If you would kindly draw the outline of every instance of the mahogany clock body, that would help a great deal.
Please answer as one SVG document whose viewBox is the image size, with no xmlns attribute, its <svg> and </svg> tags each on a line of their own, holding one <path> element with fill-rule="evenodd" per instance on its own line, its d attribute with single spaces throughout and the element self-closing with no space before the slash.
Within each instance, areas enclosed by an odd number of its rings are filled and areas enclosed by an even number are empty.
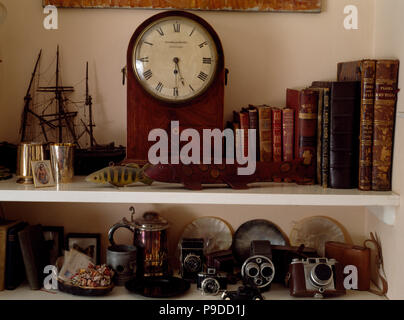
<svg viewBox="0 0 404 320">
<path fill-rule="evenodd" d="M 140 25 L 131 38 L 127 54 L 128 81 L 127 92 L 127 158 L 125 162 L 135 162 L 141 164 L 147 163 L 149 148 L 156 142 L 148 142 L 148 136 L 150 131 L 158 128 L 165 129 L 170 136 L 171 121 L 179 121 L 180 127 L 180 131 L 187 128 L 194 128 L 200 132 L 204 129 L 212 129 L 216 128 L 223 129 L 225 75 L 224 56 L 222 44 L 217 34 L 214 30 L 206 21 L 195 15 L 187 12 L 177 11 L 169 11 L 155 15 Z M 149 25 L 158 20 L 172 16 L 177 16 L 189 18 L 196 21 L 204 27 L 209 33 L 215 43 L 217 49 L 218 57 L 217 67 L 215 77 L 209 87 L 202 94 L 188 102 L 182 103 L 173 103 L 160 100 L 153 96 L 144 89 L 140 83 L 135 73 L 133 61 L 135 45 L 138 38 Z"/>
</svg>

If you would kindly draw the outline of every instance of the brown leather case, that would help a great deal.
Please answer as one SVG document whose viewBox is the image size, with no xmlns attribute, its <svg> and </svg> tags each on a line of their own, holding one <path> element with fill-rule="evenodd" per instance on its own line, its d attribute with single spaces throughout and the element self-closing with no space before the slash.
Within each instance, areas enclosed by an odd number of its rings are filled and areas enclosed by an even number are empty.
<svg viewBox="0 0 404 320">
<path fill-rule="evenodd" d="M 327 258 L 333 258 L 342 264 L 343 268 L 348 265 L 353 265 L 357 267 L 358 271 L 358 291 L 368 291 L 370 288 L 370 281 L 371 277 L 370 266 L 370 249 L 360 246 L 355 246 L 343 243 L 335 242 L 326 242 L 325 247 L 325 254 Z"/>
<path fill-rule="evenodd" d="M 290 108 L 286 108 L 282 110 L 282 115 L 283 137 L 283 161 L 292 161 L 294 158 L 294 110 Z"/>
<path fill-rule="evenodd" d="M 376 83 L 375 94 L 374 117 L 373 161 L 372 184 L 372 190 L 377 191 L 391 191 L 392 187 L 391 183 L 393 144 L 397 98 L 398 86 L 398 80 L 399 60 L 382 60 L 376 62 Z"/>
<path fill-rule="evenodd" d="M 360 103 L 360 82 L 333 82 L 331 92 L 330 130 L 330 151 L 329 184 L 330 188 L 341 189 L 349 189 L 358 187 L 358 179 L 359 125 Z"/>
</svg>

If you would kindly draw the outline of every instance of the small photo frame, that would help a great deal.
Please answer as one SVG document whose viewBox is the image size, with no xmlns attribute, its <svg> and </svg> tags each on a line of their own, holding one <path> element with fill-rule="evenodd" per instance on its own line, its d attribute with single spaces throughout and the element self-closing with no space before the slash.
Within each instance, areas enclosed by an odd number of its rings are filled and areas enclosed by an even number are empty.
<svg viewBox="0 0 404 320">
<path fill-rule="evenodd" d="M 66 250 L 74 249 L 80 252 L 85 254 L 90 257 L 94 264 L 99 265 L 100 263 L 100 238 L 101 238 L 100 234 L 75 233 L 69 233 L 66 237 Z"/>
<path fill-rule="evenodd" d="M 51 165 L 49 160 L 45 160 L 43 161 L 32 161 L 31 164 L 34 183 L 34 184 L 36 188 L 47 187 L 53 187 L 56 185 L 54 179 L 52 172 Z"/>
<path fill-rule="evenodd" d="M 45 241 L 46 248 L 49 250 L 50 256 L 50 261 L 51 265 L 56 265 L 56 261 L 58 257 L 63 256 L 64 244 L 64 227 L 48 226 L 44 226 L 43 229 L 43 233 Z"/>
</svg>

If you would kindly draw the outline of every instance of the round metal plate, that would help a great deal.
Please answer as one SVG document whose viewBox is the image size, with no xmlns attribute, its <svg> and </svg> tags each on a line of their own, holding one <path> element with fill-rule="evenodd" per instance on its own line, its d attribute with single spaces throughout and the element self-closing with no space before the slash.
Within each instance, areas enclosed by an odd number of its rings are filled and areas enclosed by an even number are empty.
<svg viewBox="0 0 404 320">
<path fill-rule="evenodd" d="M 287 236 L 282 232 L 280 228 L 273 223 L 269 221 L 265 220 L 253 220 L 245 223 L 239 227 L 234 236 L 233 247 L 233 253 L 237 261 L 241 264 L 250 256 L 250 250 L 251 242 L 255 240 L 266 240 L 270 241 L 272 245 L 289 245 L 289 240 Z"/>
</svg>

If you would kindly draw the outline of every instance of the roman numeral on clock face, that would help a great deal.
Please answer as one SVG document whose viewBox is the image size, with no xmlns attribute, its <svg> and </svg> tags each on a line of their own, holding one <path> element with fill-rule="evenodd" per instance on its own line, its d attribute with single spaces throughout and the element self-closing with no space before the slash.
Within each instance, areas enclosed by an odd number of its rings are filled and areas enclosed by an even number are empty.
<svg viewBox="0 0 404 320">
<path fill-rule="evenodd" d="M 153 74 L 151 70 L 148 70 L 144 72 L 143 75 L 146 80 L 150 80 L 152 78 Z"/>
<path fill-rule="evenodd" d="M 206 41 L 202 43 L 198 46 L 201 48 L 203 48 L 203 47 L 208 45 L 208 42 Z"/>
<path fill-rule="evenodd" d="M 160 81 L 156 87 L 156 91 L 161 92 L 162 92 L 162 90 L 164 86 Z"/>
<path fill-rule="evenodd" d="M 208 79 L 208 75 L 203 72 L 200 72 L 200 74 L 198 76 L 199 79 L 203 81 L 206 81 Z"/>
<path fill-rule="evenodd" d="M 178 88 L 176 87 L 174 88 L 173 89 L 173 96 L 178 97 L 179 93 Z"/>
<path fill-rule="evenodd" d="M 140 61 L 144 63 L 149 62 L 149 57 L 145 57 L 138 59 Z"/>
<path fill-rule="evenodd" d="M 179 33 L 181 29 L 181 25 L 178 23 L 177 23 L 173 25 L 174 27 L 174 32 Z"/>
<path fill-rule="evenodd" d="M 159 36 L 164 36 L 164 33 L 162 28 L 160 27 L 155 30 L 161 35 Z"/>
<path fill-rule="evenodd" d="M 212 58 L 203 58 L 203 64 L 212 64 Z"/>
</svg>

